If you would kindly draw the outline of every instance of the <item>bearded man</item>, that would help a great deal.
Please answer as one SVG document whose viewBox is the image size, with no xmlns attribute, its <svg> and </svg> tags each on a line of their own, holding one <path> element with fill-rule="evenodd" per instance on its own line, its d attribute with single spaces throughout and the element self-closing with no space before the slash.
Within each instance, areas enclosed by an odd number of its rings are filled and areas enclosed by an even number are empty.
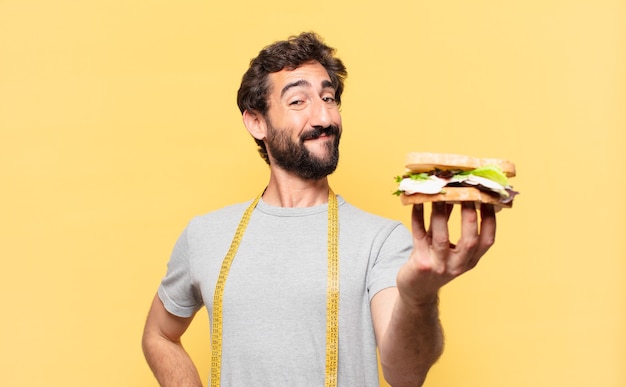
<svg viewBox="0 0 626 387">
<path fill-rule="evenodd" d="M 269 182 L 256 199 L 237 204 L 194 218 L 177 240 L 166 273 L 154 299 L 144 330 L 143 349 L 147 360 L 161 386 L 202 386 L 196 367 L 181 344 L 181 338 L 197 312 L 205 305 L 211 322 L 212 355 L 210 385 L 247 386 L 379 386 L 377 348 L 385 379 L 393 386 L 422 386 L 429 369 L 442 353 L 443 337 L 438 314 L 438 292 L 443 285 L 474 267 L 495 240 L 495 214 L 493 206 L 482 205 L 479 222 L 475 205 L 461 205 L 462 230 L 459 242 L 451 244 L 448 235 L 449 205 L 434 202 L 428 231 L 425 226 L 423 205 L 413 206 L 412 234 L 400 223 L 359 210 L 330 189 L 327 177 L 337 166 L 342 125 L 339 108 L 347 71 L 335 52 L 314 33 L 304 33 L 265 47 L 251 63 L 241 82 L 237 100 L 245 126 L 258 145 L 260 154 L 270 167 Z"/>
</svg>

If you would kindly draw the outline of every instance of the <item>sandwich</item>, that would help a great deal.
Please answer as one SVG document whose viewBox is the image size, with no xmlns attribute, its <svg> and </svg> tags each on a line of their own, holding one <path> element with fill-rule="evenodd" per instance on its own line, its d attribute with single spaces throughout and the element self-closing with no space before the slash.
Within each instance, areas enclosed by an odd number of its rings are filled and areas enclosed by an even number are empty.
<svg viewBox="0 0 626 387">
<path fill-rule="evenodd" d="M 427 153 L 413 152 L 406 155 L 406 172 L 401 176 L 396 176 L 396 182 L 400 184 L 395 194 L 400 196 L 401 202 L 405 205 L 429 202 L 446 202 L 451 203 L 470 202 L 492 204 L 498 209 L 512 207 L 514 197 L 518 194 L 509 183 L 509 178 L 514 177 L 516 173 L 515 164 L 507 160 L 488 158 L 482 158 L 453 154 Z"/>
</svg>

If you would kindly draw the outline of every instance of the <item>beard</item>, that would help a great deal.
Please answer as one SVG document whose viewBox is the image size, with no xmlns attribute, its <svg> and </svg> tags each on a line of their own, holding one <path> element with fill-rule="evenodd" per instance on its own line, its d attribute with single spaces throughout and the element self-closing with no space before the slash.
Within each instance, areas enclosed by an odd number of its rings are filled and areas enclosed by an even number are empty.
<svg viewBox="0 0 626 387">
<path fill-rule="evenodd" d="M 315 180 L 323 178 L 334 172 L 337 166 L 339 158 L 339 145 L 341 133 L 339 128 L 332 125 L 325 128 L 315 128 L 301 134 L 299 141 L 295 142 L 289 136 L 288 132 L 274 128 L 268 119 L 267 148 L 274 162 L 286 171 L 291 172 L 304 179 L 309 180 Z M 306 140 L 319 138 L 323 134 L 330 136 L 324 144 L 327 153 L 323 156 L 317 156 L 313 154 L 306 148 L 305 143 Z"/>
</svg>

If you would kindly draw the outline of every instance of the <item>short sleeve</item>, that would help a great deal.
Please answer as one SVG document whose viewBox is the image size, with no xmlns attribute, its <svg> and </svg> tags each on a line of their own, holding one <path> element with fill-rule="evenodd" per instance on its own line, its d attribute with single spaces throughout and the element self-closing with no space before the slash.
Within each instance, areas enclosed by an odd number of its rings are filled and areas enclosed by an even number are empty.
<svg viewBox="0 0 626 387">
<path fill-rule="evenodd" d="M 199 293 L 193 284 L 189 266 L 189 255 L 188 228 L 186 228 L 179 237 L 173 249 L 168 265 L 167 273 L 162 280 L 158 290 L 158 294 L 166 309 L 171 313 L 180 317 L 190 317 L 203 306 L 203 302 Z"/>
<path fill-rule="evenodd" d="M 377 254 L 369 273 L 367 286 L 370 300 L 380 291 L 387 288 L 396 286 L 397 275 L 400 268 L 407 260 L 413 247 L 412 242 L 412 236 L 406 227 L 398 222 L 389 232 L 385 234 L 377 244 L 379 247 L 376 251 Z"/>
</svg>

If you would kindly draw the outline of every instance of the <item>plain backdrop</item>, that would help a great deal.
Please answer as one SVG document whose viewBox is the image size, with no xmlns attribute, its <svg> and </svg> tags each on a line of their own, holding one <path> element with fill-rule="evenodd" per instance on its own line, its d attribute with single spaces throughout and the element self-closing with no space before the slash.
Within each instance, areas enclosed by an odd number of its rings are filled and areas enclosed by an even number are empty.
<svg viewBox="0 0 626 387">
<path fill-rule="evenodd" d="M 497 243 L 476 269 L 442 289 L 441 313 L 447 338 L 445 354 L 431 371 L 425 386 L 624 386 L 626 382 L 626 251 L 624 153 L 626 146 L 626 4 L 618 0 L 466 1 L 322 1 L 307 3 L 272 1 L 80 1 L 0 0 L 0 326 L 0 384 L 6 386 L 157 386 L 141 354 L 140 341 L 144 320 L 175 241 L 191 217 L 234 203 L 252 199 L 266 185 L 268 170 L 243 126 L 235 101 L 236 90 L 250 59 L 265 45 L 303 31 L 315 30 L 337 49 L 349 72 L 343 106 L 344 131 L 339 168 L 330 180 L 335 191 L 360 208 L 409 224 L 410 209 L 393 196 L 395 175 L 402 174 L 407 151 L 447 152 L 510 159 L 516 163 L 519 175 L 511 181 L 520 193 L 513 209 L 499 212 Z M 183 340 L 207 381 L 210 357 L 208 319 L 203 308 Z M 452 217 L 453 232 L 458 234 L 458 217 Z"/>
</svg>

